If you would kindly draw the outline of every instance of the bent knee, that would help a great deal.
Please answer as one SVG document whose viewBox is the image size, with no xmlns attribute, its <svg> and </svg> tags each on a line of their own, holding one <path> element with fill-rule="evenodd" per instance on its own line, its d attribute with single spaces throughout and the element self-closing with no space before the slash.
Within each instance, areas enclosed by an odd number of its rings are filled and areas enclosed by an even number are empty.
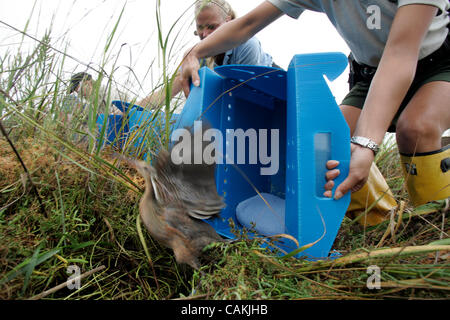
<svg viewBox="0 0 450 320">
<path fill-rule="evenodd" d="M 396 125 L 396 135 L 398 147 L 400 152 L 410 154 L 420 152 L 428 152 L 440 149 L 442 131 L 439 125 L 439 121 L 426 116 L 422 114 L 416 115 L 418 114 L 410 115 L 412 114 L 403 112 L 399 118 Z"/>
</svg>

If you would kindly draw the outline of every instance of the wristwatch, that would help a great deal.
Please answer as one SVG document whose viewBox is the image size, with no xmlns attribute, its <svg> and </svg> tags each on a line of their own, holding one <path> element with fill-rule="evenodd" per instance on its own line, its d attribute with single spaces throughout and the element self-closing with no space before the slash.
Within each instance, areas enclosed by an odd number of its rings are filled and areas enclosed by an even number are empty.
<svg viewBox="0 0 450 320">
<path fill-rule="evenodd" d="M 372 140 L 368 138 L 359 136 L 353 136 L 350 141 L 350 142 L 361 146 L 372 150 L 374 153 L 376 155 L 380 149 L 377 143 L 376 143 Z"/>
</svg>

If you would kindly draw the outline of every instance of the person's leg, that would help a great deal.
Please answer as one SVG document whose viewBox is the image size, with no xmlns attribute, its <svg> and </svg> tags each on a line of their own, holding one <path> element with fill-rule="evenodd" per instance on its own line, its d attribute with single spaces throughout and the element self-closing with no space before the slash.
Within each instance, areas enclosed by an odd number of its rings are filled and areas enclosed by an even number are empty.
<svg viewBox="0 0 450 320">
<path fill-rule="evenodd" d="M 409 102 L 399 117 L 396 128 L 396 134 L 398 147 L 400 153 L 405 154 L 424 153 L 436 151 L 442 148 L 441 139 L 443 132 L 450 127 L 450 82 L 439 81 L 435 81 L 425 84 L 420 88 Z"/>
<path fill-rule="evenodd" d="M 347 211 L 347 216 L 353 219 L 358 218 L 358 222 L 363 225 L 375 225 L 389 218 L 389 214 L 397 207 L 397 203 L 390 189 L 381 173 L 375 163 L 373 163 L 370 172 L 368 180 L 366 184 L 361 189 L 356 192 L 352 192 L 350 205 Z M 350 129 L 350 133 L 352 136 L 362 109 L 348 105 L 341 105 L 340 107 L 341 111 L 345 118 Z"/>
<path fill-rule="evenodd" d="M 420 205 L 433 200 L 445 199 L 450 197 L 450 148 L 442 148 L 441 137 L 444 131 L 450 127 L 450 82 L 440 81 L 432 81 L 419 88 L 400 115 L 397 123 L 396 136 L 408 192 L 414 205 Z"/>
<path fill-rule="evenodd" d="M 341 104 L 340 109 L 344 117 L 345 118 L 350 130 L 350 135 L 352 136 L 354 131 L 361 112 L 361 109 L 350 105 L 342 105 Z"/>
</svg>

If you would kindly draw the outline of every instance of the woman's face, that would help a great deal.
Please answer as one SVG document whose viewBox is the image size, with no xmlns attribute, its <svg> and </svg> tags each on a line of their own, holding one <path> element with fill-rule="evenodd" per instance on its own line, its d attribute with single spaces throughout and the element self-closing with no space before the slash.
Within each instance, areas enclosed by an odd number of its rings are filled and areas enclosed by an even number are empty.
<svg viewBox="0 0 450 320">
<path fill-rule="evenodd" d="M 196 33 L 199 37 L 202 40 L 208 36 L 223 24 L 230 20 L 227 18 L 225 19 L 219 10 L 222 10 L 214 5 L 210 7 L 205 7 L 201 10 L 197 16 L 196 21 Z"/>
</svg>

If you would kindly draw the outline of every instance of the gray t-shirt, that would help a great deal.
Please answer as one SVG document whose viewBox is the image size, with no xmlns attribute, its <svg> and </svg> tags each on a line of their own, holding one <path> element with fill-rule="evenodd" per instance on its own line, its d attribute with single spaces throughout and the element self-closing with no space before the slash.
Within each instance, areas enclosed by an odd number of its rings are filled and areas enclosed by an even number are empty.
<svg viewBox="0 0 450 320">
<path fill-rule="evenodd" d="M 447 26 L 450 20 L 447 10 L 450 8 L 450 4 L 448 0 L 373 0 L 267 0 L 292 18 L 298 18 L 305 9 L 325 13 L 338 32 L 346 42 L 357 62 L 373 66 L 377 66 L 381 58 L 396 11 L 401 6 L 412 4 L 422 4 L 433 5 L 440 9 L 439 14 L 433 19 L 428 32 L 422 43 L 419 55 L 420 60 L 440 48 L 449 32 Z"/>
</svg>

